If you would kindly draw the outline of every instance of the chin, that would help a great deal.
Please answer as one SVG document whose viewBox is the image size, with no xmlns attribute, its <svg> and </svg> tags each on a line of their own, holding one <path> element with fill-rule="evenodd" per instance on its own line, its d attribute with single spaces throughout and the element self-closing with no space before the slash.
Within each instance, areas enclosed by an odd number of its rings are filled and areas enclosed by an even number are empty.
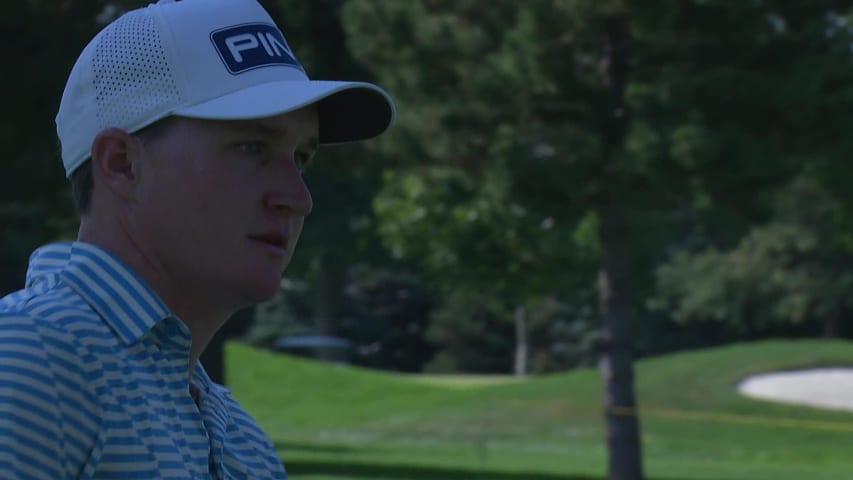
<svg viewBox="0 0 853 480">
<path fill-rule="evenodd" d="M 276 295 L 280 288 L 281 280 L 281 273 L 277 272 L 273 274 L 256 275 L 241 282 L 240 288 L 243 292 L 243 296 L 249 302 L 253 304 L 268 300 Z"/>
</svg>

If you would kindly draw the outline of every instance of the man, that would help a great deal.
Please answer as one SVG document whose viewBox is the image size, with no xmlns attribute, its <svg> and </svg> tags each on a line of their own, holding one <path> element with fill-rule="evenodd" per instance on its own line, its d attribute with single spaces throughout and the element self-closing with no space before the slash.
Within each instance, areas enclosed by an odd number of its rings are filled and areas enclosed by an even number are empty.
<svg viewBox="0 0 853 480">
<path fill-rule="evenodd" d="M 25 288 L 0 300 L 0 478 L 30 479 L 187 478 L 258 479 L 287 477 L 271 442 L 225 388 L 212 383 L 197 360 L 214 333 L 236 310 L 274 295 L 313 202 L 300 173 L 319 145 L 368 139 L 384 132 L 394 117 L 394 104 L 380 88 L 364 83 L 310 81 L 277 27 L 256 0 L 163 0 L 126 14 L 101 31 L 82 52 L 70 74 L 56 120 L 63 163 L 82 217 L 77 242 L 47 245 L 32 254 Z"/>
</svg>

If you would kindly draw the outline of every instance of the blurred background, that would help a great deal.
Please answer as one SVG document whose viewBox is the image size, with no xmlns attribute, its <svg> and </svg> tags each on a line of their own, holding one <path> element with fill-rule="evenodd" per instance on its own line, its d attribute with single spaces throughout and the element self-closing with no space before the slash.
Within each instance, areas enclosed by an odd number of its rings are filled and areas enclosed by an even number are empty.
<svg viewBox="0 0 853 480">
<path fill-rule="evenodd" d="M 364 144 L 324 148 L 305 176 L 316 203 L 277 298 L 236 315 L 206 352 L 202 363 L 253 413 L 275 442 L 293 479 L 357 479 L 839 479 L 853 476 L 853 414 L 747 400 L 737 395 L 735 384 L 751 373 L 826 365 L 852 365 L 853 304 L 853 2 L 825 0 L 263 0 L 312 78 L 373 81 L 388 89 L 398 104 L 398 121 L 384 137 Z M 2 100 L 7 112 L 0 133 L 5 168 L 0 176 L 0 295 L 21 288 L 30 251 L 45 242 L 76 237 L 76 224 L 53 122 L 67 75 L 81 48 L 110 19 L 147 1 L 23 0 L 6 4 Z"/>
</svg>

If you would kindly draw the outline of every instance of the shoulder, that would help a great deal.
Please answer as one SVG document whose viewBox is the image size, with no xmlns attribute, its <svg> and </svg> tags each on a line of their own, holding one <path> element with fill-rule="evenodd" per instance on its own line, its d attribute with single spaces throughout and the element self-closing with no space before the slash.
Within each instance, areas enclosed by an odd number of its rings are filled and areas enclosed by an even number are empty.
<svg viewBox="0 0 853 480">
<path fill-rule="evenodd" d="M 69 415 L 77 417 L 85 424 L 97 423 L 100 412 L 99 390 L 103 388 L 103 367 L 100 358 L 92 353 L 84 344 L 78 324 L 85 316 L 81 311 L 61 309 L 50 314 L 36 315 L 32 312 L 0 312 L 0 388 L 8 398 L 19 399 L 35 395 L 41 400 L 50 402 L 44 406 L 60 417 Z M 52 417 L 46 414 L 42 418 Z"/>
<path fill-rule="evenodd" d="M 55 405 L 68 406 L 75 410 L 91 410 L 97 403 L 96 392 L 102 372 L 101 361 L 82 345 L 79 333 L 64 320 L 84 317 L 82 313 L 72 310 L 56 312 L 52 315 L 35 315 L 31 312 L 0 312 L 0 372 L 3 388 L 13 388 L 19 390 L 29 387 L 42 391 L 44 398 L 56 397 Z"/>
<path fill-rule="evenodd" d="M 50 322 L 19 312 L 0 312 L 0 432 L 0 464 L 23 476 L 48 477 L 58 478 L 67 467 L 83 463 L 100 426 L 100 410 L 85 363 L 79 354 L 74 337 Z"/>
<path fill-rule="evenodd" d="M 75 349 L 72 336 L 52 322 L 26 311 L 0 311 L 0 358 L 13 359 L 18 359 L 23 362 L 28 361 L 35 363 L 40 367 L 45 367 L 44 363 L 51 354 L 73 353 Z"/>
<path fill-rule="evenodd" d="M 70 399 L 68 395 L 86 404 L 95 402 L 93 375 L 97 373 L 97 361 L 82 348 L 77 337 L 60 323 L 47 318 L 19 312 L 0 312 L 0 378 L 3 382 L 0 387 L 8 388 L 29 386 L 43 391 L 47 399 L 51 396 L 62 396 L 55 400 L 64 402 Z"/>
<path fill-rule="evenodd" d="M 0 356 L 18 356 L 22 358 L 39 357 L 43 360 L 60 360 L 78 364 L 82 366 L 84 354 L 79 341 L 78 324 L 92 323 L 93 315 L 80 305 L 75 304 L 74 299 L 55 294 L 47 294 L 30 299 L 24 304 L 15 305 L 11 308 L 0 308 Z"/>
<path fill-rule="evenodd" d="M 0 324 L 0 329 L 7 336 L 23 336 L 34 335 L 40 339 L 44 347 L 55 353 L 67 352 L 77 354 L 81 353 L 80 346 L 98 330 L 105 330 L 105 325 L 89 305 L 71 288 L 62 282 L 44 280 L 33 288 L 29 288 L 12 294 L 0 300 L 0 318 L 4 319 Z"/>
</svg>

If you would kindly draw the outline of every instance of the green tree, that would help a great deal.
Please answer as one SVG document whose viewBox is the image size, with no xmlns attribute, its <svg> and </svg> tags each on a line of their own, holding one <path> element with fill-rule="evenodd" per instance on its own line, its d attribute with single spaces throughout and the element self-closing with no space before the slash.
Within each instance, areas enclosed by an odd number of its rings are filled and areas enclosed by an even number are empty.
<svg viewBox="0 0 853 480">
<path fill-rule="evenodd" d="M 574 258 L 564 246 L 571 241 L 572 227 L 528 211 L 514 196 L 508 169 L 495 162 L 491 168 L 474 172 L 448 165 L 403 172 L 387 172 L 385 186 L 374 202 L 380 220 L 379 234 L 394 256 L 416 261 L 431 280 L 435 293 L 446 300 L 437 312 L 431 338 L 447 350 L 440 360 L 442 368 L 457 368 L 470 371 L 505 372 L 507 364 L 521 374 L 526 370 L 526 353 L 527 309 L 540 298 L 553 291 L 553 284 L 566 275 L 566 264 L 582 266 L 582 257 Z M 458 325 L 469 318 L 471 325 Z M 474 317 L 482 319 L 477 327 Z M 500 158 L 500 150 L 493 154 Z"/>
<path fill-rule="evenodd" d="M 28 256 L 37 246 L 60 237 L 69 237 L 76 233 L 68 186 L 63 174 L 54 122 L 65 81 L 79 52 L 99 28 L 99 18 L 107 2 L 99 2 L 29 1 L 13 2 L 1 20 L 3 33 L 10 39 L 1 46 L 3 56 L 16 73 L 4 76 L 0 96 L 8 113 L 0 129 L 0 146 L 4 153 L 4 174 L 0 176 L 0 295 L 23 287 Z"/>
<path fill-rule="evenodd" d="M 426 363 L 432 359 L 434 349 L 427 339 L 432 301 L 420 278 L 412 273 L 366 264 L 358 264 L 349 269 L 346 293 L 349 315 L 339 323 L 342 333 L 357 344 L 353 363 L 388 370 L 411 372 L 421 372 Z"/>
<path fill-rule="evenodd" d="M 846 241 L 840 202 L 813 181 L 800 179 L 780 193 L 774 218 L 768 223 L 755 226 L 731 249 L 725 251 L 711 246 L 696 252 L 680 251 L 657 269 L 657 295 L 649 301 L 652 308 L 667 312 L 679 323 L 709 322 L 718 323 L 751 339 L 776 332 L 797 331 L 836 337 L 846 330 L 843 320 L 853 309 L 851 294 L 853 290 L 853 253 Z"/>
<path fill-rule="evenodd" d="M 520 2 L 388 2 L 352 0 L 346 5 L 346 23 L 357 57 L 373 65 L 377 77 L 395 93 L 401 108 L 400 123 L 378 150 L 408 167 L 410 178 L 400 174 L 385 184 L 392 192 L 419 178 L 434 189 L 439 182 L 424 181 L 448 165 L 475 172 L 495 166 L 510 170 L 506 211 L 517 205 L 536 216 L 571 225 L 589 211 L 597 218 L 600 261 L 598 290 L 600 314 L 603 321 L 602 360 L 612 479 L 641 478 L 639 428 L 634 412 L 631 325 L 644 294 L 649 292 L 651 265 L 678 241 L 649 242 L 647 238 L 677 231 L 678 221 L 648 233 L 644 220 L 682 214 L 701 217 L 714 233 L 735 240 L 752 223 L 770 216 L 769 192 L 786 184 L 806 164 L 841 151 L 850 108 L 849 32 L 835 27 L 847 6 L 840 2 L 650 2 L 565 0 Z M 426 193 L 399 212 L 386 216 L 389 228 L 408 224 L 413 228 L 405 245 L 433 242 L 431 253 L 465 251 L 459 257 L 472 269 L 481 257 L 468 255 L 465 235 L 446 236 L 454 209 L 472 201 L 464 196 L 427 228 L 418 227 L 417 215 L 436 210 L 434 194 Z M 498 155 L 500 142 L 510 143 L 509 155 Z M 522 236 L 521 245 L 537 245 L 533 237 Z M 496 271 L 491 279 L 498 283 L 505 274 Z M 485 231 L 500 238 L 501 227 Z"/>
<path fill-rule="evenodd" d="M 566 269 L 566 245 L 540 260 L 545 269 L 512 271 L 525 255 L 537 257 L 542 233 L 518 235 L 517 221 L 507 222 L 514 210 L 524 211 L 529 218 L 573 226 L 590 208 L 597 213 L 602 260 L 601 307 L 606 332 L 603 353 L 607 407 L 634 407 L 627 315 L 630 306 L 624 218 L 616 185 L 609 185 L 612 173 L 602 179 L 602 171 L 617 171 L 627 125 L 623 101 L 627 78 L 627 21 L 618 6 L 588 3 L 434 2 L 383 3 L 349 2 L 347 19 L 361 58 L 373 61 L 379 78 L 397 94 L 403 113 L 396 133 L 387 140 L 388 151 L 428 166 L 405 178 L 385 182 L 389 190 L 409 189 L 422 197 L 408 208 L 376 206 L 393 234 L 408 222 L 408 235 L 397 235 L 405 245 L 428 243 L 426 261 L 460 259 L 457 268 L 441 275 L 451 283 L 454 276 L 473 271 L 475 290 L 491 287 L 497 295 L 515 293 L 493 287 L 505 281 L 517 291 L 546 294 L 537 283 L 554 284 L 555 277 L 546 273 L 554 264 Z M 484 192 L 505 178 L 501 201 L 492 203 L 495 214 L 480 224 L 458 220 L 478 217 L 464 214 L 485 196 L 479 191 L 461 196 L 464 200 L 441 210 L 435 200 L 460 172 L 456 167 L 439 182 L 424 180 L 447 171 L 446 164 L 481 173 L 475 181 Z M 614 478 L 639 478 L 641 474 L 637 417 L 608 414 Z M 502 244 L 508 236 L 515 244 Z M 420 221 L 432 213 L 437 218 Z"/>
</svg>

